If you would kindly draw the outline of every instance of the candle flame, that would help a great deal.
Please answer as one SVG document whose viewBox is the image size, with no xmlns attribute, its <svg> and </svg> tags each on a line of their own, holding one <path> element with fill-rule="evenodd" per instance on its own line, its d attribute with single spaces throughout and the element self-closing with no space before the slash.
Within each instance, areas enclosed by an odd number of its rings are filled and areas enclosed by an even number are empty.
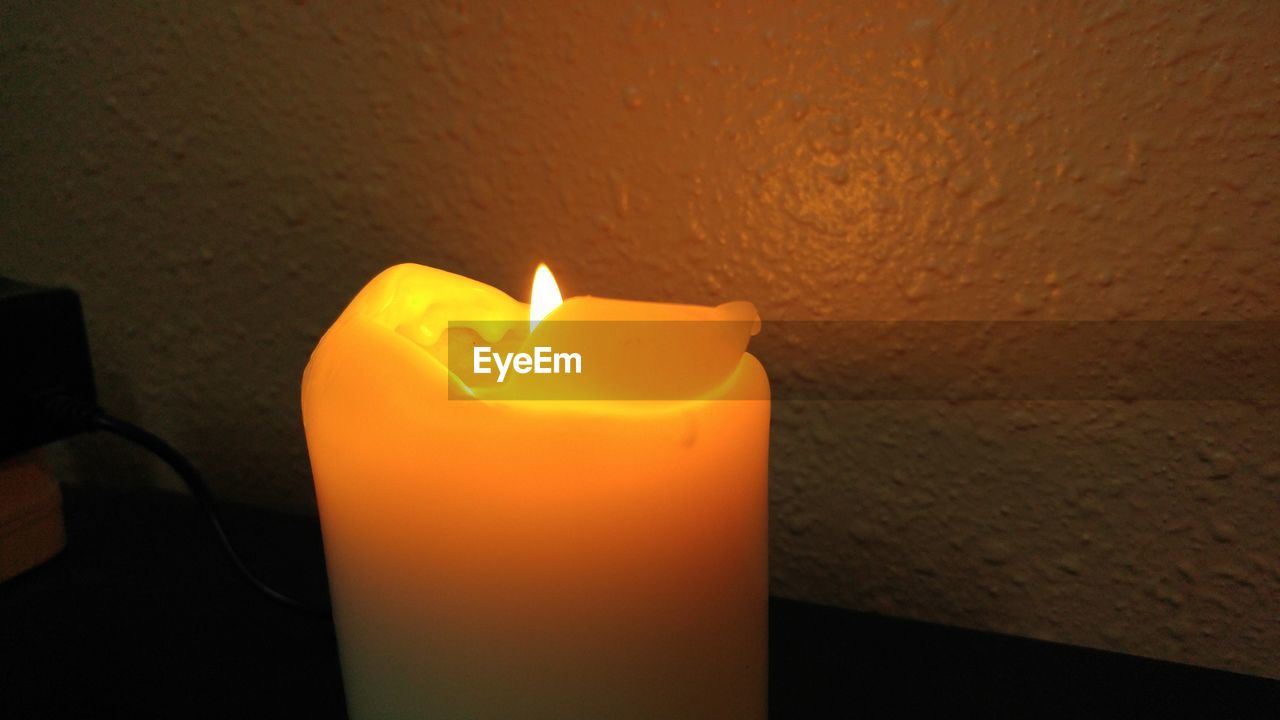
<svg viewBox="0 0 1280 720">
<path fill-rule="evenodd" d="M 561 294 L 553 275 L 545 263 L 541 263 L 535 273 L 531 294 L 529 320 L 531 332 L 537 326 L 539 322 L 563 302 Z"/>
</svg>

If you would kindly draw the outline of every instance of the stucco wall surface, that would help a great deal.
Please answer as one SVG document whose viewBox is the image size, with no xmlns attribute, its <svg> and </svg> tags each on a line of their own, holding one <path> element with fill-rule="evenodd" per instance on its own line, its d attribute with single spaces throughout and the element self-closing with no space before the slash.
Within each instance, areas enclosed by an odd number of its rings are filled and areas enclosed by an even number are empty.
<svg viewBox="0 0 1280 720">
<path fill-rule="evenodd" d="M 1010 2 L 584 3 L 201 3 L 6 3 L 0 14 L 0 168 L 0 272 L 82 290 L 105 404 L 170 437 L 207 470 L 219 495 L 304 510 L 313 501 L 298 408 L 299 376 L 316 339 L 366 280 L 390 263 L 416 261 L 469 275 L 522 295 L 537 261 L 549 261 L 566 292 L 704 303 L 751 299 L 767 319 L 1275 319 L 1280 278 L 1280 64 L 1280 3 Z M 772 572 L 775 593 L 853 607 L 1280 676 L 1280 407 L 1265 402 L 778 403 L 772 452 Z M 163 472 L 107 440 L 84 439 L 62 459 L 83 477 L 168 484 Z"/>
</svg>

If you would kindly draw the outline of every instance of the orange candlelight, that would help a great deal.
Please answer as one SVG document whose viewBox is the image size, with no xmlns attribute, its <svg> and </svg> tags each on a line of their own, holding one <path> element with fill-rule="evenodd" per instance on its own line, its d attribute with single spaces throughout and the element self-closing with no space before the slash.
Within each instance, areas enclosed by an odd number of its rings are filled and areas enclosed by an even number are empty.
<svg viewBox="0 0 1280 720">
<path fill-rule="evenodd" d="M 320 341 L 303 376 L 303 412 L 320 509 L 349 708 L 353 718 L 391 717 L 588 718 L 760 718 L 765 716 L 767 593 L 767 454 L 770 404 L 764 368 L 743 349 L 759 323 L 747 302 L 709 308 L 578 297 L 560 302 L 549 272 L 540 267 L 532 306 L 468 278 L 417 265 L 400 265 L 384 271 L 364 288 Z M 512 375 L 505 384 L 456 372 L 449 353 L 481 341 L 512 350 L 571 344 L 582 351 L 582 376 Z M 640 341 L 620 343 L 592 336 L 594 321 L 639 321 Z M 610 384 L 636 383 L 659 400 L 609 400 Z M 674 339 L 679 351 L 658 368 L 645 348 Z M 592 383 L 592 399 L 566 400 L 555 394 L 576 381 Z M 534 379 L 548 383 L 524 401 Z M 645 335 L 667 326 L 671 337 Z"/>
</svg>

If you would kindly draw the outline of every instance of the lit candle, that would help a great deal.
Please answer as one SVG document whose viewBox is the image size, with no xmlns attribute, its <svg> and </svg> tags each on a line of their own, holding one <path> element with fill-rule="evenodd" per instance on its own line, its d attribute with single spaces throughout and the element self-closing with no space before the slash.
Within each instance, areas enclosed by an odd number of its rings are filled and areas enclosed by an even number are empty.
<svg viewBox="0 0 1280 720">
<path fill-rule="evenodd" d="M 749 303 L 732 303 L 715 308 L 575 297 L 561 303 L 550 274 L 539 271 L 533 303 L 526 305 L 487 285 L 424 266 L 400 265 L 384 271 L 363 289 L 316 347 L 302 382 L 303 415 L 319 505 L 349 710 L 353 718 L 759 718 L 765 715 L 767 599 L 767 453 L 770 404 L 766 374 L 744 346 L 759 324 Z M 513 352 L 568 346 L 580 356 L 580 374 L 547 375 L 514 372 Z M 510 376 L 497 383 L 496 360 L 507 356 Z M 602 320 L 637 332 L 594 332 Z M 472 363 L 482 354 L 495 363 Z"/>
</svg>

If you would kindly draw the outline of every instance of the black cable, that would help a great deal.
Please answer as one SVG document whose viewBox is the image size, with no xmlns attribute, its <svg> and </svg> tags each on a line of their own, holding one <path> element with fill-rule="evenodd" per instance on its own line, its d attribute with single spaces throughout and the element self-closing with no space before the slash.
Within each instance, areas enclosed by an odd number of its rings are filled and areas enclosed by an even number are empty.
<svg viewBox="0 0 1280 720">
<path fill-rule="evenodd" d="M 256 576 L 244 562 L 231 542 L 224 528 L 213 497 L 203 477 L 187 458 L 161 438 L 136 425 L 98 411 L 88 418 L 91 427 L 116 435 L 145 449 L 157 456 L 173 469 L 189 489 L 196 502 L 203 511 L 224 551 L 242 578 L 257 590 L 272 600 L 293 610 L 328 616 L 326 611 L 308 606 L 288 595 L 275 589 Z"/>
</svg>

